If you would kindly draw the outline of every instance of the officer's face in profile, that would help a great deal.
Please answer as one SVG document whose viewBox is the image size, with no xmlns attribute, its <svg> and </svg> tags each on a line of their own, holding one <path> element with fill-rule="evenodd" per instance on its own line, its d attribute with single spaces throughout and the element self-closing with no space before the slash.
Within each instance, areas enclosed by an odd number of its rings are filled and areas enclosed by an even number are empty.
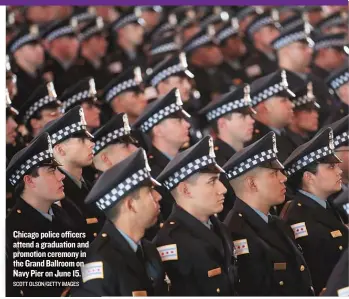
<svg viewBox="0 0 349 299">
<path fill-rule="evenodd" d="M 30 122 L 34 132 L 39 132 L 47 123 L 60 117 L 62 114 L 59 108 L 48 108 L 50 109 L 45 109 L 41 110 L 40 114 L 41 118 L 39 119 L 31 119 Z"/>
<path fill-rule="evenodd" d="M 220 128 L 224 129 L 225 127 L 232 139 L 243 143 L 251 140 L 252 139 L 255 120 L 248 114 L 244 114 L 236 112 L 232 112 L 234 113 L 231 113 L 230 117 L 223 118 L 220 122 Z"/>
<path fill-rule="evenodd" d="M 348 58 L 347 54 L 341 49 L 331 48 L 327 48 L 322 50 L 322 56 L 320 56 L 323 62 L 328 70 L 334 70 L 340 67 L 345 63 L 346 63 L 346 59 Z"/>
<path fill-rule="evenodd" d="M 81 106 L 83 109 L 84 114 L 87 125 L 87 127 L 92 128 L 98 128 L 100 125 L 100 110 L 97 106 L 93 104 L 88 102 L 85 102 L 81 104 Z"/>
<path fill-rule="evenodd" d="M 187 77 L 176 76 L 172 76 L 159 83 L 158 87 L 157 87 L 159 94 L 160 95 L 164 95 L 171 91 L 174 88 L 178 88 L 183 102 L 187 102 L 189 100 L 191 93 L 191 89 L 192 87 Z"/>
<path fill-rule="evenodd" d="M 310 173 L 311 172 L 306 172 L 303 177 L 303 182 L 306 181 L 306 185 L 310 190 L 316 190 L 317 194 L 320 194 L 326 198 L 331 195 L 341 190 L 342 181 L 341 179 L 342 171 L 337 163 L 321 163 L 317 165 L 317 170 L 316 174 Z"/>
<path fill-rule="evenodd" d="M 273 124 L 279 127 L 279 128 L 284 127 L 291 123 L 294 113 L 293 111 L 294 105 L 289 99 L 285 97 L 275 96 L 271 98 L 264 102 L 264 108 L 266 109 L 267 113 Z"/>
<path fill-rule="evenodd" d="M 338 165 L 340 167 L 343 172 L 342 175 L 342 177 L 347 179 L 348 181 L 349 175 L 349 146 L 341 146 L 335 150 L 336 154 L 342 161 L 343 162 Z"/>
<path fill-rule="evenodd" d="M 95 156 L 94 160 L 98 161 L 99 160 L 101 161 L 109 168 L 125 159 L 131 155 L 131 154 L 137 150 L 137 148 L 134 144 L 130 143 L 115 143 L 117 144 L 112 144 L 110 145 Z"/>
<path fill-rule="evenodd" d="M 184 200 L 188 200 L 188 204 L 192 207 L 190 208 L 195 214 L 205 216 L 210 216 L 223 210 L 224 196 L 227 190 L 224 186 L 219 179 L 219 173 L 197 173 L 184 182 L 186 190 L 181 190 L 185 197 Z"/>
<path fill-rule="evenodd" d="M 292 65 L 295 71 L 304 72 L 306 71 L 308 66 L 309 66 L 312 59 L 313 50 L 312 49 L 307 42 L 295 42 L 281 49 L 279 54 L 289 61 Z"/>
<path fill-rule="evenodd" d="M 17 133 L 16 129 L 18 126 L 16 122 L 12 116 L 8 116 L 6 120 L 6 144 L 13 144 L 17 135 Z"/>
<path fill-rule="evenodd" d="M 55 167 L 50 167 L 47 166 L 38 168 L 38 177 L 29 176 L 29 175 L 24 178 L 25 184 L 31 194 L 37 198 L 52 202 L 63 199 L 65 195 L 64 190 L 63 180 L 65 176 Z"/>
<path fill-rule="evenodd" d="M 192 55 L 192 60 L 197 60 L 204 64 L 204 66 L 211 67 L 217 66 L 221 64 L 223 61 L 223 55 L 219 48 L 216 46 L 211 45 L 213 46 L 207 46 L 196 49 Z"/>
<path fill-rule="evenodd" d="M 113 111 L 119 113 L 123 112 L 127 113 L 129 119 L 134 119 L 138 117 L 143 111 L 147 104 L 147 101 L 144 92 L 126 91 L 113 99 L 111 102 L 111 107 Z"/>
<path fill-rule="evenodd" d="M 337 90 L 337 93 L 341 101 L 346 104 L 349 105 L 349 83 L 347 83 L 343 85 Z"/>
<path fill-rule="evenodd" d="M 107 43 L 106 38 L 102 35 L 95 35 L 88 39 L 83 45 L 84 45 L 85 43 L 88 48 L 96 57 L 101 58 L 105 55 L 107 48 Z"/>
<path fill-rule="evenodd" d="M 119 28 L 118 34 L 120 37 L 120 39 L 123 39 L 129 42 L 131 45 L 136 46 L 141 45 L 143 41 L 144 29 L 141 25 L 137 24 L 127 24 L 127 25 L 120 29 Z"/>
<path fill-rule="evenodd" d="M 15 58 L 20 57 L 25 60 L 29 64 L 32 66 L 37 67 L 43 65 L 45 57 L 44 56 L 44 50 L 41 44 L 37 43 L 33 43 L 31 44 L 27 44 L 18 49 L 14 54 Z"/>
<path fill-rule="evenodd" d="M 285 175 L 281 173 L 281 171 L 277 169 L 273 169 L 267 168 L 259 167 L 253 172 L 252 183 L 248 183 L 250 190 L 258 193 L 258 197 L 261 203 L 263 203 L 269 206 L 277 205 L 283 203 L 285 199 L 286 188 L 285 183 L 287 179 Z"/>
<path fill-rule="evenodd" d="M 254 39 L 255 43 L 264 47 L 268 47 L 270 46 L 272 41 L 277 38 L 280 34 L 279 30 L 274 26 L 270 25 L 268 26 L 264 26 L 254 34 Z"/>
<path fill-rule="evenodd" d="M 132 208 L 137 222 L 140 227 L 148 228 L 155 224 L 158 216 L 160 212 L 160 207 L 159 202 L 161 199 L 160 195 L 153 187 L 145 186 L 140 188 L 136 197 L 132 201 Z"/>
<path fill-rule="evenodd" d="M 189 141 L 189 132 L 190 124 L 183 118 L 175 117 L 177 118 L 167 118 L 154 127 L 153 131 L 157 138 L 162 139 L 166 143 L 173 146 L 173 148 L 178 148 L 182 147 L 185 143 Z"/>
<path fill-rule="evenodd" d="M 73 36 L 64 36 L 52 41 L 50 45 L 50 48 L 55 48 L 57 53 L 59 53 L 60 57 L 65 60 L 73 60 L 77 57 L 79 46 L 79 42 L 77 38 Z"/>
<path fill-rule="evenodd" d="M 62 143 L 60 144 L 61 150 L 61 154 L 65 162 L 74 165 L 78 167 L 85 167 L 91 165 L 93 160 L 93 152 L 94 142 L 88 138 L 84 138 L 78 137 L 80 138 L 70 138 Z M 57 159 L 60 161 L 62 159 Z"/>
<path fill-rule="evenodd" d="M 318 124 L 319 115 L 318 111 L 315 109 L 308 109 L 306 110 L 297 110 L 294 112 L 294 116 L 292 120 L 292 125 L 296 126 L 301 132 L 314 132 L 318 130 L 319 122 Z"/>
</svg>

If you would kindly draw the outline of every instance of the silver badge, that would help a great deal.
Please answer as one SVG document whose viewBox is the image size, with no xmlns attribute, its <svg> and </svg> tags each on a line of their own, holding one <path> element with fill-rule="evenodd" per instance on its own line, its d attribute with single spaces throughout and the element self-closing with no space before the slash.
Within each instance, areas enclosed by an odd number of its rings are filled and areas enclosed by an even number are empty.
<svg viewBox="0 0 349 299">
<path fill-rule="evenodd" d="M 11 66 L 10 59 L 8 55 L 6 55 L 6 71 L 9 71 L 7 72 L 11 71 Z"/>
<path fill-rule="evenodd" d="M 89 96 L 94 97 L 97 93 L 94 79 L 92 78 L 90 78 L 89 81 Z"/>
<path fill-rule="evenodd" d="M 259 15 L 264 13 L 264 9 L 263 6 L 256 6 L 255 8 L 255 12 Z"/>
<path fill-rule="evenodd" d="M 313 93 L 313 86 L 312 82 L 309 82 L 307 85 L 307 98 L 310 99 L 314 99 L 315 97 Z"/>
<path fill-rule="evenodd" d="M 281 75 L 282 80 L 281 85 L 286 89 L 288 88 L 288 84 L 286 72 L 285 70 L 282 70 Z"/>
<path fill-rule="evenodd" d="M 96 25 L 98 29 L 102 29 L 104 26 L 104 22 L 102 17 L 98 17 L 96 20 Z"/>
<path fill-rule="evenodd" d="M 279 12 L 278 10 L 274 8 L 274 9 L 271 10 L 271 15 L 273 22 L 278 22 L 280 21 Z"/>
<path fill-rule="evenodd" d="M 84 127 L 88 126 L 87 125 L 84 114 L 83 109 L 84 108 L 80 108 L 79 111 L 81 125 Z"/>
<path fill-rule="evenodd" d="M 11 106 L 12 103 L 9 95 L 9 94 L 7 87 L 5 92 L 6 102 L 6 106 L 7 108 Z"/>
<path fill-rule="evenodd" d="M 333 133 L 332 128 L 329 133 L 329 148 L 332 150 L 336 149 L 335 148 L 333 138 Z"/>
<path fill-rule="evenodd" d="M 46 85 L 49 97 L 57 98 L 57 95 L 54 87 L 53 82 L 48 82 L 50 83 L 46 83 L 48 84 Z"/>
<path fill-rule="evenodd" d="M 141 68 L 139 67 L 135 67 L 134 70 L 134 79 L 137 84 L 138 84 L 142 83 L 143 79 L 142 78 Z"/>
<path fill-rule="evenodd" d="M 182 106 L 183 104 L 182 99 L 181 101 L 181 96 L 178 88 L 176 88 L 175 93 L 176 101 L 176 105 L 178 106 Z"/>
<path fill-rule="evenodd" d="M 239 23 L 238 18 L 234 17 L 231 19 L 231 24 L 232 28 L 234 31 L 238 31 L 239 27 Z"/>
<path fill-rule="evenodd" d="M 304 22 L 304 31 L 307 36 L 309 36 L 311 34 L 312 28 L 312 27 L 309 22 Z"/>
<path fill-rule="evenodd" d="M 273 143 L 273 151 L 274 153 L 278 153 L 276 141 L 276 136 L 274 132 L 273 133 L 272 141 Z"/>
<path fill-rule="evenodd" d="M 142 148 L 145 164 L 146 170 L 150 172 L 151 170 L 151 169 L 148 162 L 146 151 L 143 149 Z"/>
<path fill-rule="evenodd" d="M 53 156 L 53 152 L 52 143 L 50 136 L 48 134 L 47 138 L 48 144 L 48 150 L 49 154 Z"/>
<path fill-rule="evenodd" d="M 131 128 L 130 128 L 127 114 L 125 113 L 123 116 L 124 129 L 126 134 L 130 134 L 131 130 Z"/>
<path fill-rule="evenodd" d="M 216 157 L 214 150 L 214 144 L 213 139 L 211 136 L 209 139 L 209 157 L 214 158 Z"/>
<path fill-rule="evenodd" d="M 70 21 L 70 25 L 73 30 L 74 31 L 78 29 L 78 21 L 76 17 L 72 17 Z"/>
<path fill-rule="evenodd" d="M 186 57 L 186 54 L 183 52 L 182 51 L 179 55 L 180 64 L 183 69 L 185 69 L 189 66 L 188 65 Z"/>
<path fill-rule="evenodd" d="M 207 35 L 211 38 L 213 38 L 214 37 L 216 32 L 214 27 L 213 25 L 209 25 L 207 28 Z"/>
<path fill-rule="evenodd" d="M 38 25 L 34 24 L 35 25 L 31 25 L 29 31 L 30 31 L 30 35 L 34 36 L 34 37 L 39 35 L 39 29 Z"/>
<path fill-rule="evenodd" d="M 250 85 L 247 84 L 244 88 L 244 100 L 247 105 L 251 105 L 251 100 L 252 102 L 250 95 Z"/>
<path fill-rule="evenodd" d="M 15 13 L 13 12 L 9 13 L 8 12 L 8 16 L 7 25 L 11 25 L 15 24 Z"/>
<path fill-rule="evenodd" d="M 175 14 L 170 14 L 168 17 L 168 22 L 169 24 L 174 26 L 177 25 L 177 18 Z"/>
</svg>

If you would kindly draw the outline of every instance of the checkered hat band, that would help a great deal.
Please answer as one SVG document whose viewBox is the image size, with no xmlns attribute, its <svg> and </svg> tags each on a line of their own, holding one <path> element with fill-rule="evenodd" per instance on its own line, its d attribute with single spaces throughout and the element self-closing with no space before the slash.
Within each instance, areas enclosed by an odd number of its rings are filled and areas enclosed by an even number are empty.
<svg viewBox="0 0 349 299">
<path fill-rule="evenodd" d="M 10 50 L 11 53 L 13 53 L 18 49 L 25 44 L 29 43 L 33 41 L 36 41 L 38 37 L 36 36 L 30 35 L 32 34 L 28 34 L 20 38 L 15 42 L 11 45 Z"/>
<path fill-rule="evenodd" d="M 152 86 L 156 86 L 158 84 L 162 81 L 171 76 L 177 73 L 183 72 L 186 69 L 184 68 L 183 68 L 182 64 L 178 64 L 168 67 L 168 68 L 163 70 L 154 76 L 151 80 L 151 84 Z"/>
<path fill-rule="evenodd" d="M 78 132 L 83 131 L 86 129 L 85 126 L 82 125 L 81 122 L 78 122 L 65 127 L 57 132 L 52 134 L 50 137 L 51 137 L 52 146 L 56 145 L 59 141 L 72 135 Z"/>
<path fill-rule="evenodd" d="M 296 98 L 292 99 L 292 102 L 296 107 L 307 104 L 308 103 L 313 103 L 314 101 L 314 99 L 310 98 L 306 95 Z"/>
<path fill-rule="evenodd" d="M 77 102 L 82 101 L 91 97 L 89 90 L 85 90 L 73 95 L 73 96 L 64 101 L 62 106 L 62 110 L 66 112 L 72 106 Z"/>
<path fill-rule="evenodd" d="M 304 20 L 300 18 L 300 19 L 297 20 L 286 25 L 282 27 L 282 30 L 285 31 L 291 30 L 299 26 L 304 24 Z"/>
<path fill-rule="evenodd" d="M 13 186 L 17 184 L 24 176 L 31 169 L 37 165 L 41 162 L 53 158 L 52 154 L 53 153 L 48 150 L 44 150 L 46 151 L 41 152 L 27 160 L 10 176 L 9 180 L 10 182 Z"/>
<path fill-rule="evenodd" d="M 141 131 L 145 133 L 146 133 L 153 127 L 162 120 L 168 116 L 178 111 L 183 110 L 181 109 L 183 108 L 175 103 L 170 104 L 172 105 L 167 106 L 163 109 L 160 110 L 154 114 L 143 123 L 140 127 Z"/>
<path fill-rule="evenodd" d="M 221 116 L 226 114 L 234 110 L 245 107 L 249 107 L 248 106 L 244 100 L 245 99 L 241 99 L 238 101 L 230 102 L 223 105 L 212 110 L 206 114 L 206 117 L 208 121 L 211 121 L 220 117 Z"/>
<path fill-rule="evenodd" d="M 202 169 L 207 167 L 208 166 L 216 163 L 215 159 L 210 157 L 211 156 L 204 156 L 200 158 L 199 158 L 194 161 L 190 162 L 174 173 L 163 182 L 163 185 L 169 190 L 171 190 L 176 187 L 179 183 L 183 181 L 187 178 L 195 173 L 199 172 Z"/>
<path fill-rule="evenodd" d="M 210 25 L 212 23 L 221 21 L 221 17 L 218 13 L 218 15 L 212 14 L 214 15 L 211 15 L 206 18 L 200 22 L 200 25 L 202 28 L 208 26 L 206 25 Z"/>
<path fill-rule="evenodd" d="M 122 92 L 134 87 L 138 86 L 138 83 L 133 79 L 129 79 L 114 86 L 107 92 L 106 97 L 106 101 L 109 102 L 116 96 Z"/>
<path fill-rule="evenodd" d="M 332 18 L 320 25 L 319 29 L 321 29 L 321 30 L 332 26 L 343 25 L 344 21 L 342 18 L 343 17 L 337 16 L 339 17 Z"/>
<path fill-rule="evenodd" d="M 299 32 L 298 32 L 288 35 L 285 36 L 274 43 L 274 49 L 277 50 L 286 46 L 291 43 L 306 39 L 307 37 L 306 33 L 303 31 Z"/>
<path fill-rule="evenodd" d="M 150 54 L 153 55 L 164 53 L 168 52 L 173 51 L 179 50 L 179 46 L 175 43 L 174 42 L 170 43 L 164 44 L 150 51 Z"/>
<path fill-rule="evenodd" d="M 99 152 L 109 144 L 115 140 L 126 135 L 128 135 L 123 127 L 119 129 L 112 131 L 114 132 L 110 132 L 105 136 L 103 136 L 100 140 L 96 140 L 95 143 L 94 150 L 93 148 L 94 154 L 97 154 Z"/>
<path fill-rule="evenodd" d="M 252 106 L 255 106 L 264 100 L 266 100 L 284 90 L 285 90 L 285 87 L 280 82 L 272 86 L 270 86 L 257 94 L 257 95 L 252 98 Z"/>
<path fill-rule="evenodd" d="M 159 35 L 164 32 L 165 32 L 174 28 L 174 26 L 173 25 L 169 23 L 165 23 L 156 30 L 155 31 L 153 34 L 153 36 L 155 36 Z"/>
<path fill-rule="evenodd" d="M 237 16 L 240 20 L 249 14 L 255 12 L 255 7 L 251 6 L 247 6 L 249 7 L 243 8 L 239 13 L 238 11 Z"/>
<path fill-rule="evenodd" d="M 251 35 L 261 28 L 261 27 L 269 25 L 274 23 L 273 19 L 269 16 L 266 16 L 255 23 L 249 28 L 248 33 L 250 35 Z"/>
<path fill-rule="evenodd" d="M 227 172 L 228 179 L 232 179 L 249 170 L 256 167 L 261 164 L 268 161 L 272 160 L 277 159 L 276 153 L 271 149 L 269 149 L 269 150 L 261 152 L 260 153 L 253 156 L 242 162 L 231 170 Z"/>
<path fill-rule="evenodd" d="M 83 41 L 94 35 L 96 33 L 97 33 L 101 32 L 101 28 L 100 28 L 96 26 L 94 27 L 93 27 L 83 33 L 80 34 L 79 39 L 81 41 Z"/>
<path fill-rule="evenodd" d="M 218 38 L 219 42 L 221 42 L 237 33 L 238 31 L 235 29 L 231 27 L 227 28 L 223 30 L 217 35 L 217 40 Z"/>
<path fill-rule="evenodd" d="M 57 98 L 55 97 L 51 97 L 47 95 L 47 96 L 38 100 L 31 106 L 29 108 L 26 112 L 24 117 L 23 119 L 24 123 L 27 123 L 34 113 L 44 106 L 50 104 L 48 103 L 56 102 Z"/>
<path fill-rule="evenodd" d="M 317 50 L 325 48 L 338 47 L 343 47 L 348 44 L 348 41 L 343 39 L 328 39 L 330 40 L 325 40 L 317 43 L 315 44 L 314 49 Z"/>
<path fill-rule="evenodd" d="M 349 73 L 348 71 L 343 74 L 341 74 L 341 75 L 330 82 L 331 87 L 335 90 L 337 89 L 348 82 L 349 82 Z"/>
<path fill-rule="evenodd" d="M 131 176 L 127 178 L 127 179 L 120 183 L 101 198 L 96 202 L 97 207 L 102 211 L 107 209 L 120 199 L 123 198 L 124 195 L 133 190 L 143 182 L 148 179 L 150 179 L 150 175 L 146 168 L 139 170 Z"/>
<path fill-rule="evenodd" d="M 47 35 L 46 39 L 50 42 L 59 37 L 74 33 L 74 31 L 72 27 L 70 26 L 65 26 L 51 32 L 51 33 Z"/>
<path fill-rule="evenodd" d="M 195 39 L 184 48 L 185 53 L 186 52 L 189 52 L 201 46 L 209 43 L 210 41 L 211 43 L 211 38 L 209 36 L 205 35 L 204 35 L 202 36 L 201 36 L 196 39 Z"/>
<path fill-rule="evenodd" d="M 94 14 L 87 12 L 83 13 L 82 13 L 74 16 L 75 19 L 79 22 L 80 22 L 94 18 L 95 16 Z"/>
<path fill-rule="evenodd" d="M 135 14 L 131 14 L 126 16 L 118 22 L 117 23 L 113 28 L 115 30 L 117 30 L 125 26 L 130 23 L 137 21 L 138 18 L 137 17 Z"/>
<path fill-rule="evenodd" d="M 343 133 L 339 135 L 334 138 L 334 146 L 337 147 L 343 144 L 348 142 L 349 141 L 349 137 L 348 132 L 343 132 Z"/>
<path fill-rule="evenodd" d="M 291 175 L 310 164 L 322 158 L 332 154 L 335 153 L 327 146 L 324 147 L 319 149 L 303 157 L 291 165 L 289 168 L 285 169 L 286 174 L 290 176 Z"/>
</svg>

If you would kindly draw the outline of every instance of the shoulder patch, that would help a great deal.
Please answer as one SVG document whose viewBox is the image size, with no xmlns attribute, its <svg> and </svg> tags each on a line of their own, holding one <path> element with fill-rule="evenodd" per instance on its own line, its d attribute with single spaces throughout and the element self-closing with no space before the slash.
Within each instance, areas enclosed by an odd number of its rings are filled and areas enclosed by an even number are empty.
<svg viewBox="0 0 349 299">
<path fill-rule="evenodd" d="M 177 245 L 175 244 L 168 244 L 170 245 L 166 245 L 158 247 L 157 248 L 158 251 L 162 261 L 178 260 Z"/>
<path fill-rule="evenodd" d="M 295 237 L 295 239 L 302 237 L 308 236 L 308 234 L 305 222 L 301 222 L 299 223 L 298 223 L 291 225 L 291 227 L 294 233 Z"/>
<path fill-rule="evenodd" d="M 349 286 L 338 290 L 337 289 L 337 293 L 339 297 L 344 297 L 349 296 Z"/>
<path fill-rule="evenodd" d="M 237 257 L 239 255 L 248 254 L 249 252 L 248 244 L 247 239 L 242 239 L 234 241 L 233 241 Z"/>
<path fill-rule="evenodd" d="M 97 279 L 104 279 L 103 261 L 98 261 L 98 262 L 94 262 L 88 263 L 83 266 L 81 270 L 82 275 L 82 279 L 83 283 L 84 283 L 90 280 Z"/>
</svg>

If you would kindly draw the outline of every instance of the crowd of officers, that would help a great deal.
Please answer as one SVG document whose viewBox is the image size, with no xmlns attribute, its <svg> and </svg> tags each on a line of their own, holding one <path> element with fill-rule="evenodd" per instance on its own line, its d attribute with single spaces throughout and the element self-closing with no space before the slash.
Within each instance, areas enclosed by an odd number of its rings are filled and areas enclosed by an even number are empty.
<svg viewBox="0 0 349 299">
<path fill-rule="evenodd" d="M 7 195 L 6 244 L 6 292 L 8 296 L 191 296 L 304 296 L 331 295 L 348 296 L 348 228 L 349 130 L 348 126 L 349 84 L 348 56 L 349 52 L 347 7 L 333 6 L 228 7 L 160 6 L 117 7 L 111 6 L 72 7 L 61 6 L 7 7 L 6 120 Z M 31 249 L 14 249 L 12 244 L 24 240 L 12 232 L 85 232 L 82 238 L 68 239 L 72 242 L 90 242 L 77 287 L 29 287 L 13 285 L 13 252 Z M 67 238 L 56 238 L 63 243 Z"/>
</svg>

